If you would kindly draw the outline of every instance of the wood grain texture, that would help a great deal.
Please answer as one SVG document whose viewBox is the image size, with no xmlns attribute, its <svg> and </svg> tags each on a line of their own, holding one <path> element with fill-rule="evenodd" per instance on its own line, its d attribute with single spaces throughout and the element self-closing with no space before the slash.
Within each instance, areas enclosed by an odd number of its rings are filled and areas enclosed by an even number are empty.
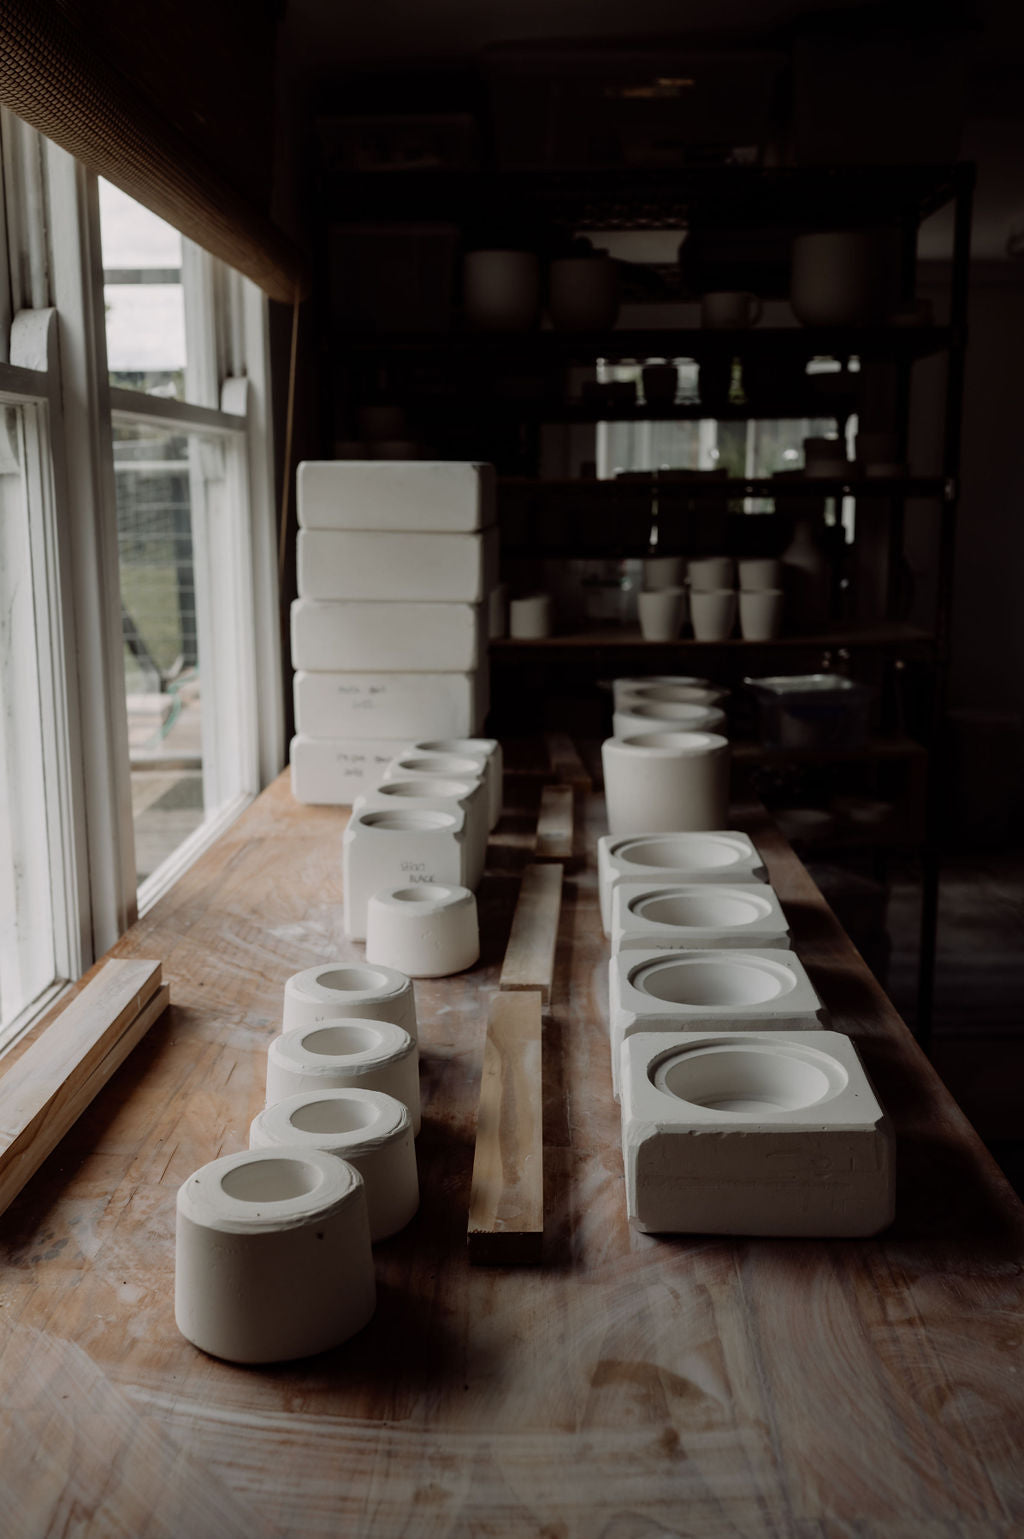
<svg viewBox="0 0 1024 1539">
<path fill-rule="evenodd" d="M 469 1259 L 475 1265 L 535 1264 L 541 1260 L 544 1220 L 542 1110 L 542 1000 L 539 992 L 498 993 L 492 1000 L 485 1039 L 467 1232 Z"/>
<path fill-rule="evenodd" d="M 521 848 L 491 840 L 510 860 L 480 885 L 483 961 L 464 976 L 417 983 L 424 1121 L 417 1147 L 423 1203 L 416 1221 L 376 1250 L 378 1312 L 360 1336 L 324 1357 L 257 1371 L 206 1359 L 178 1335 L 172 1316 L 176 1187 L 202 1162 L 246 1146 L 248 1122 L 262 1106 L 267 1043 L 280 1031 L 282 988 L 289 973 L 332 957 L 363 959 L 340 926 L 342 810 L 298 807 L 278 780 L 118 945 L 122 957 L 160 956 L 175 999 L 0 1221 L 0 1443 L 7 1524 L 11 1532 L 294 1539 L 494 1539 L 1016 1539 L 1024 1529 L 1023 1209 L 853 949 L 801 865 L 758 810 L 734 814 L 762 849 L 801 954 L 839 1029 L 853 1035 L 897 1130 L 899 1188 L 896 1224 L 874 1240 L 814 1242 L 634 1235 L 627 1225 L 606 1023 L 607 948 L 597 917 L 593 843 L 606 826 L 599 797 L 581 806 L 587 863 L 565 893 L 559 965 L 543 1036 L 545 1231 L 539 1268 L 472 1267 L 465 1237 L 485 1021 L 499 973 Z"/>
<path fill-rule="evenodd" d="M 539 990 L 545 1005 L 549 1003 L 553 984 L 562 892 L 563 866 L 553 862 L 545 865 L 531 864 L 524 870 L 500 978 L 500 987 L 504 990 Z"/>
<path fill-rule="evenodd" d="M 588 794 L 592 789 L 592 780 L 573 741 L 566 733 L 546 733 L 545 738 L 551 770 L 561 782 L 584 794 Z"/>
<path fill-rule="evenodd" d="M 537 825 L 535 851 L 535 859 L 569 861 L 574 852 L 574 794 L 571 786 L 559 785 L 547 785 L 542 788 Z"/>
<path fill-rule="evenodd" d="M 158 1014 L 149 1008 L 156 998 L 166 1005 L 167 991 L 160 986 L 161 965 L 156 961 L 109 960 L 51 1021 L 47 1028 L 0 1078 L 0 1214 L 5 1209 L 56 1146 L 64 1134 L 103 1086 Z M 146 1024 L 139 1031 L 138 1023 L 144 1016 Z"/>
</svg>

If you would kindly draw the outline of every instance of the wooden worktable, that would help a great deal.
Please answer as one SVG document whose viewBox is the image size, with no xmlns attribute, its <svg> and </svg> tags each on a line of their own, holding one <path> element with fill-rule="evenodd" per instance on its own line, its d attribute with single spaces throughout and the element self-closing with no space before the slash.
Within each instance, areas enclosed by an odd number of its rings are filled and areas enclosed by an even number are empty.
<svg viewBox="0 0 1024 1539">
<path fill-rule="evenodd" d="M 898 1220 L 881 1240 L 836 1242 L 649 1238 L 629 1232 L 606 1032 L 607 947 L 597 917 L 593 843 L 602 828 L 600 799 L 589 799 L 588 865 L 567 878 L 553 1007 L 545 1042 L 547 1218 L 543 1267 L 505 1271 L 467 1266 L 465 1229 L 483 1029 L 531 828 L 526 815 L 503 820 L 481 895 L 486 955 L 470 975 L 417 985 L 423 1062 L 422 1212 L 407 1230 L 376 1250 L 380 1304 L 368 1329 L 335 1353 L 270 1370 L 233 1367 L 203 1356 L 176 1333 L 173 1303 L 175 1190 L 197 1165 L 246 1145 L 249 1120 L 261 1108 L 266 1046 L 280 1028 L 282 986 L 289 973 L 332 957 L 362 954 L 343 937 L 340 906 L 341 811 L 296 807 L 282 777 L 117 947 L 119 955 L 161 958 L 175 1003 L 0 1222 L 0 1533 L 260 1539 L 264 1536 L 521 1536 L 527 1539 L 647 1539 L 664 1536 L 820 1539 L 1009 1539 L 1024 1532 L 1022 1317 L 1024 1212 L 790 851 L 766 820 L 747 819 L 792 922 L 798 948 L 839 1029 L 854 1035 L 899 1133 Z"/>
</svg>

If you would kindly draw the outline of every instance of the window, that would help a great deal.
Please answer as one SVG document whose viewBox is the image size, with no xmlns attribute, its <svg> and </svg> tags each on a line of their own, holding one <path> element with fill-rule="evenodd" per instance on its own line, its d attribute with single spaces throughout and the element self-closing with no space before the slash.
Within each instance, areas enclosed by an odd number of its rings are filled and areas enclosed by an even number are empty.
<svg viewBox="0 0 1024 1539">
<path fill-rule="evenodd" d="M 281 767 L 284 754 L 269 428 L 266 300 L 259 291 L 13 117 L 1 112 L 3 239 L 0 243 L 0 1043 L 21 1029 L 66 981 L 79 975 Z"/>
</svg>

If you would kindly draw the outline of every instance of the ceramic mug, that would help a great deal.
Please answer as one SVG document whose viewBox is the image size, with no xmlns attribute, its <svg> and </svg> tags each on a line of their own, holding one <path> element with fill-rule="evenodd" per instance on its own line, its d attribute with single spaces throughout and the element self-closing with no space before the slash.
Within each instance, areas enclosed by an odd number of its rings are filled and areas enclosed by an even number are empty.
<svg viewBox="0 0 1024 1539">
<path fill-rule="evenodd" d="M 781 588 L 741 591 L 739 595 L 739 611 L 741 634 L 745 640 L 764 641 L 772 639 L 780 634 L 783 608 L 783 592 Z"/>
<path fill-rule="evenodd" d="M 685 581 L 685 559 L 681 557 L 659 556 L 645 558 L 643 563 L 644 589 L 649 592 L 661 589 L 680 588 Z"/>
<path fill-rule="evenodd" d="M 540 639 L 549 636 L 552 630 L 552 607 L 550 594 L 539 593 L 512 600 L 509 605 L 509 635 L 515 639 Z"/>
<path fill-rule="evenodd" d="M 735 624 L 737 609 L 737 596 L 735 590 L 730 588 L 714 590 L 695 590 L 691 592 L 690 599 L 691 622 L 696 640 L 713 642 L 727 640 L 731 635 Z"/>
<path fill-rule="evenodd" d="M 676 587 L 638 593 L 637 597 L 638 611 L 641 634 L 645 640 L 663 642 L 673 641 L 679 636 L 684 620 L 686 604 L 686 594 L 684 588 Z"/>
<path fill-rule="evenodd" d="M 782 584 L 782 562 L 775 558 L 744 558 L 738 562 L 741 591 L 763 591 L 779 588 Z"/>
<path fill-rule="evenodd" d="M 762 302 L 756 295 L 743 291 L 713 291 L 703 295 L 701 299 L 701 325 L 709 329 L 741 329 L 757 325 L 762 313 Z"/>
<path fill-rule="evenodd" d="M 713 556 L 701 558 L 694 558 L 689 561 L 688 574 L 691 590 L 715 590 L 732 588 L 735 583 L 735 562 L 732 556 Z"/>
</svg>

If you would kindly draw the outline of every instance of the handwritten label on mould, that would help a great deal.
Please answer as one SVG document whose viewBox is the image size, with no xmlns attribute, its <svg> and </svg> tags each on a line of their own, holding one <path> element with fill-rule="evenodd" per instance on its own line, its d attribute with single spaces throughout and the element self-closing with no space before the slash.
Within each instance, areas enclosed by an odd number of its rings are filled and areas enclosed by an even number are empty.
<svg viewBox="0 0 1024 1539">
<path fill-rule="evenodd" d="M 369 769 L 382 770 L 390 763 L 390 754 L 347 749 L 336 751 L 335 761 L 342 775 L 364 775 Z"/>
<path fill-rule="evenodd" d="M 386 684 L 365 684 L 348 682 L 337 686 L 337 696 L 354 712 L 372 712 L 381 705 L 388 703 L 389 689 Z"/>
</svg>

